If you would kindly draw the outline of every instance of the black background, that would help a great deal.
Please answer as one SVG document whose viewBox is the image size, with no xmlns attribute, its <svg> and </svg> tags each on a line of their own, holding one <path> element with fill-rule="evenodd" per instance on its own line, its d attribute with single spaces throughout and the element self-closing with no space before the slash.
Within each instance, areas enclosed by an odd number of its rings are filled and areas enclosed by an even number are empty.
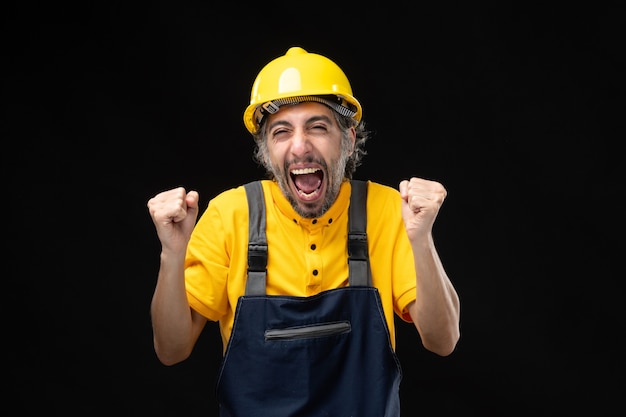
<svg viewBox="0 0 626 417">
<path fill-rule="evenodd" d="M 145 204 L 156 192 L 179 185 L 200 191 L 202 205 L 218 192 L 264 175 L 251 159 L 252 141 L 241 122 L 254 78 L 264 64 L 295 45 L 330 57 L 345 70 L 364 109 L 364 118 L 375 134 L 356 177 L 393 185 L 412 175 L 441 181 L 450 192 L 434 228 L 437 247 L 462 301 L 462 338 L 454 354 L 443 359 L 424 350 L 412 326 L 398 322 L 398 354 L 403 365 L 403 415 L 441 416 L 568 415 L 575 412 L 601 416 L 622 414 L 624 312 L 621 237 L 625 78 L 622 2 L 568 4 L 492 3 L 436 6 L 410 2 L 387 2 L 376 4 L 309 3 L 113 2 L 23 3 L 6 6 L 3 15 L 3 149 L 5 241 L 4 333 L 6 380 L 19 415 L 42 409 L 74 416 L 101 412 L 142 413 L 158 416 L 217 415 L 213 390 L 222 349 L 216 325 L 209 324 L 190 360 L 169 368 L 158 363 L 152 347 L 149 307 L 159 262 L 159 244 Z"/>
</svg>

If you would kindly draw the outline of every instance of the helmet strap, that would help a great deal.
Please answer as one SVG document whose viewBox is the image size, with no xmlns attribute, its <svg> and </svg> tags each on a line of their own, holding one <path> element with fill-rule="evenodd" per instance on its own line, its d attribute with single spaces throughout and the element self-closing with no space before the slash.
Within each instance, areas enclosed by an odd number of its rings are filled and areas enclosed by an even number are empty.
<svg viewBox="0 0 626 417">
<path fill-rule="evenodd" d="M 336 97 L 341 100 L 341 103 L 333 101 L 321 96 L 297 96 L 293 97 L 289 97 L 273 100 L 265 103 L 258 107 L 255 113 L 255 118 L 259 126 L 265 114 L 273 114 L 279 111 L 280 107 L 287 104 L 296 104 L 304 102 L 316 102 L 324 104 L 343 116 L 350 117 L 354 117 L 357 112 L 348 107 L 349 103 L 340 97 Z"/>
</svg>

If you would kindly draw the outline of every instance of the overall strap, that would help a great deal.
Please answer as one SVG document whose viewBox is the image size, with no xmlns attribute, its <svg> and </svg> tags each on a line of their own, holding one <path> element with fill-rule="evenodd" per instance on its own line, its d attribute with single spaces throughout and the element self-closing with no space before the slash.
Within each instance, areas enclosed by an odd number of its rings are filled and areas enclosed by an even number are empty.
<svg viewBox="0 0 626 417">
<path fill-rule="evenodd" d="M 253 181 L 244 185 L 247 196 L 249 216 L 248 265 L 248 273 L 245 295 L 266 295 L 266 280 L 268 248 L 265 231 L 266 225 L 265 205 L 263 189 L 260 181 Z M 366 230 L 367 218 L 366 213 L 367 191 L 367 182 L 360 180 L 351 180 L 352 188 L 350 199 L 348 226 L 348 248 L 349 286 L 371 286 L 372 282 Z"/>
<path fill-rule="evenodd" d="M 246 191 L 249 211 L 249 228 L 248 251 L 248 274 L 245 293 L 247 295 L 265 295 L 266 291 L 266 272 L 268 248 L 265 234 L 266 226 L 265 203 L 263 189 L 260 181 L 253 181 L 243 185 Z"/>
<path fill-rule="evenodd" d="M 372 286 L 372 282 L 366 230 L 367 220 L 366 210 L 367 194 L 367 182 L 360 180 L 351 180 L 351 191 L 348 224 L 348 244 L 349 286 Z"/>
</svg>

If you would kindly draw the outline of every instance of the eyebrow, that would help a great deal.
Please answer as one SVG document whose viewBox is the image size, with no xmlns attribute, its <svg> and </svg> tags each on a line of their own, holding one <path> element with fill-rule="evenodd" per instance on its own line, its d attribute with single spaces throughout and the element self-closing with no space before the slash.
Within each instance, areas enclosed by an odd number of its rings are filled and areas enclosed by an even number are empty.
<svg viewBox="0 0 626 417">
<path fill-rule="evenodd" d="M 319 121 L 323 121 L 332 125 L 332 119 L 329 117 L 325 115 L 314 115 L 307 119 L 305 123 L 310 124 Z M 291 126 L 292 124 L 289 122 L 285 120 L 278 119 L 267 126 L 270 130 L 275 127 L 281 125 Z"/>
</svg>

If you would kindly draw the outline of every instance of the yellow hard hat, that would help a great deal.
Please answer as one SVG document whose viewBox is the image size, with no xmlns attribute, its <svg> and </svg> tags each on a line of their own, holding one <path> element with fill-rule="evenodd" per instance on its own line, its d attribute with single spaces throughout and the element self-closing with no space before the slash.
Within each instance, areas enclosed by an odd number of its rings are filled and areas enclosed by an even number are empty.
<svg viewBox="0 0 626 417">
<path fill-rule="evenodd" d="M 277 112 L 280 106 L 286 104 L 293 104 L 305 101 L 314 101 L 324 103 L 342 115 L 352 117 L 357 122 L 361 121 L 362 111 L 361 105 L 353 95 L 350 83 L 346 76 L 339 66 L 329 59 L 323 56 L 308 52 L 300 47 L 290 47 L 286 54 L 271 61 L 259 72 L 252 87 L 250 104 L 246 109 L 243 117 L 245 126 L 252 134 L 256 132 L 264 115 Z"/>
</svg>

